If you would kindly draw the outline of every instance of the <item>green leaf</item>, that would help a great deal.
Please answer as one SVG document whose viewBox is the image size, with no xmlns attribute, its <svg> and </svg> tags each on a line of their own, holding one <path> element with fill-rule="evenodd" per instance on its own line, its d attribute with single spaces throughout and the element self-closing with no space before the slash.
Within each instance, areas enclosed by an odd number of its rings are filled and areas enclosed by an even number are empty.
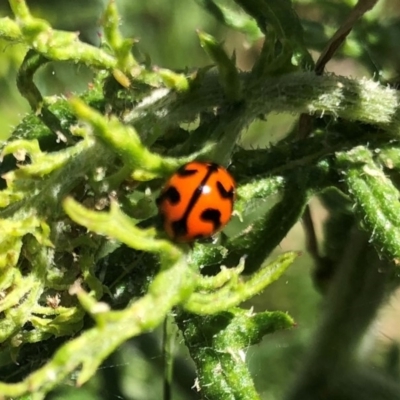
<svg viewBox="0 0 400 400">
<path fill-rule="evenodd" d="M 135 224 L 135 221 L 122 212 L 116 202 L 112 202 L 110 208 L 110 212 L 98 212 L 87 209 L 71 198 L 66 198 L 63 203 L 66 213 L 77 223 L 84 226 L 94 232 L 112 237 L 124 243 L 133 248 L 145 251 L 168 254 L 170 259 L 176 259 L 180 254 L 177 248 L 168 241 L 155 239 L 156 231 L 153 227 L 146 230 L 139 229 Z"/>
<path fill-rule="evenodd" d="M 238 281 L 236 276 L 232 276 L 232 282 L 228 281 L 222 288 L 210 293 L 202 291 L 193 293 L 184 305 L 185 309 L 193 313 L 204 315 L 209 314 L 213 314 L 236 306 L 264 290 L 270 284 L 278 279 L 294 261 L 300 254 L 293 252 L 289 252 L 281 255 L 271 262 L 268 263 L 261 268 L 246 281 Z"/>
<path fill-rule="evenodd" d="M 197 2 L 211 14 L 220 22 L 233 29 L 241 32 L 247 35 L 250 41 L 254 42 L 262 37 L 262 33 L 258 26 L 256 21 L 249 16 L 243 13 L 239 13 L 231 9 L 216 3 L 212 0 L 197 0 Z"/>
<path fill-rule="evenodd" d="M 299 19 L 293 8 L 291 0 L 235 0 L 246 12 L 256 19 L 259 27 L 264 34 L 267 34 L 267 29 L 268 25 L 272 25 L 279 39 L 285 39 L 291 42 L 295 47 L 294 58 L 295 64 L 300 64 L 304 67 L 313 65 L 313 61 L 305 46 L 303 38 L 304 33 Z"/>
<path fill-rule="evenodd" d="M 216 64 L 220 73 L 220 81 L 225 93 L 230 100 L 237 101 L 241 98 L 241 85 L 237 68 L 236 67 L 234 61 L 231 60 L 223 49 L 221 44 L 217 42 L 215 38 L 204 32 L 199 31 L 198 34 L 201 45 Z"/>
</svg>

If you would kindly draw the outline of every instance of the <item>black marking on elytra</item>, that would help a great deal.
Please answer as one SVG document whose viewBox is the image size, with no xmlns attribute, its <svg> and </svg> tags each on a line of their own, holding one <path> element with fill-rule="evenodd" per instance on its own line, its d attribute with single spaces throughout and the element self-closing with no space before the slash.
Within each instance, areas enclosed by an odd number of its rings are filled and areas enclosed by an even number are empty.
<svg viewBox="0 0 400 400">
<path fill-rule="evenodd" d="M 170 186 L 164 193 L 163 195 L 164 199 L 169 201 L 172 205 L 175 205 L 179 203 L 181 199 L 181 196 L 179 192 L 174 186 Z"/>
<path fill-rule="evenodd" d="M 217 188 L 221 197 L 225 199 L 230 199 L 233 201 L 234 196 L 235 192 L 234 188 L 232 187 L 227 191 L 220 181 L 218 181 L 217 184 Z"/>
<path fill-rule="evenodd" d="M 156 204 L 159 205 L 164 201 L 167 200 L 173 205 L 174 205 L 178 204 L 181 199 L 180 193 L 179 192 L 174 186 L 170 186 L 167 190 L 160 195 L 156 200 Z"/>
<path fill-rule="evenodd" d="M 182 219 L 172 222 L 171 227 L 175 237 L 180 237 L 184 236 L 188 233 L 187 230 L 187 223 L 186 219 L 180 218 Z"/>
<path fill-rule="evenodd" d="M 209 163 L 207 166 L 207 171 L 205 175 L 201 181 L 199 185 L 193 193 L 190 199 L 184 214 L 180 219 L 172 223 L 172 229 L 174 233 L 175 237 L 183 236 L 187 234 L 188 230 L 187 223 L 188 218 L 191 212 L 202 193 L 204 186 L 212 174 L 218 171 L 219 167 L 218 164 L 213 163 Z M 177 173 L 181 176 L 190 176 L 199 171 L 196 169 L 189 169 L 181 168 Z"/>
<path fill-rule="evenodd" d="M 191 176 L 199 172 L 198 171 L 197 169 L 190 169 L 186 166 L 182 166 L 181 169 L 180 167 L 176 173 L 178 176 L 183 177 Z"/>
<path fill-rule="evenodd" d="M 214 226 L 214 231 L 217 231 L 221 226 L 221 212 L 217 209 L 209 208 L 202 211 L 201 216 L 200 216 L 203 221 L 207 222 L 211 222 Z"/>
</svg>

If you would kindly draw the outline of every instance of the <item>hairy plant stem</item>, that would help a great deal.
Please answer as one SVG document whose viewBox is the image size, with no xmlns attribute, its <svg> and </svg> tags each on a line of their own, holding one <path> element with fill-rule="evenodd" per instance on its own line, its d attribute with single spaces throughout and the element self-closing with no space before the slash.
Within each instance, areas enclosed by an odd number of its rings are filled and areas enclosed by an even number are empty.
<svg viewBox="0 0 400 400">
<path fill-rule="evenodd" d="M 230 137 L 229 149 L 234 145 L 243 128 L 260 116 L 273 112 L 298 113 L 307 113 L 319 116 L 330 115 L 335 118 L 340 118 L 372 124 L 394 135 L 398 134 L 400 96 L 397 91 L 383 86 L 376 82 L 366 79 L 353 79 L 332 75 L 317 76 L 310 72 L 297 72 L 274 77 L 265 78 L 261 81 L 247 85 L 250 75 L 242 72 L 240 78 L 246 94 L 245 100 L 235 107 L 227 100 L 219 83 L 218 74 L 210 73 L 205 75 L 200 85 L 197 85 L 187 92 L 180 94 L 163 91 L 155 92 L 123 116 L 124 122 L 133 124 L 145 138 L 149 135 L 148 127 L 156 124 L 161 133 L 169 126 L 185 121 L 193 121 L 201 112 L 212 112 L 217 108 L 217 117 L 210 128 L 214 132 L 206 136 L 211 141 L 218 142 L 221 131 L 225 131 L 225 122 L 231 119 L 236 126 L 236 135 Z"/>
</svg>

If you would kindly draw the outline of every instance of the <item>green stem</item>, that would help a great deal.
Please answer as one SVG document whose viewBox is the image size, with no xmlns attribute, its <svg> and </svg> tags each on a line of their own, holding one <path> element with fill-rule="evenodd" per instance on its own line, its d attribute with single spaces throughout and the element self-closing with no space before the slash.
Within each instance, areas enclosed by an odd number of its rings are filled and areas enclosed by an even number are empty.
<svg viewBox="0 0 400 400">
<path fill-rule="evenodd" d="M 259 343 L 265 335 L 283 329 L 287 329 L 293 327 L 293 321 L 287 314 L 279 312 L 267 312 L 253 313 L 243 309 L 234 308 L 227 311 L 207 317 L 202 317 L 182 312 L 178 313 L 176 317 L 177 324 L 182 332 L 185 342 L 196 365 L 198 377 L 195 384 L 197 390 L 201 392 L 202 398 L 213 400 L 259 400 L 260 396 L 257 393 L 246 363 L 246 349 L 251 345 Z"/>
<path fill-rule="evenodd" d="M 177 124 L 184 120 L 189 121 L 194 120 L 200 114 L 218 107 L 218 116 L 207 125 L 200 128 L 203 134 L 199 140 L 217 145 L 212 156 L 217 160 L 225 162 L 245 127 L 260 116 L 273 112 L 298 114 L 305 113 L 319 116 L 328 115 L 339 118 L 373 124 L 392 135 L 398 135 L 400 122 L 400 96 L 397 91 L 380 85 L 376 82 L 366 79 L 352 79 L 340 76 L 331 75 L 317 76 L 313 73 L 303 72 L 267 78 L 247 85 L 244 103 L 233 106 L 226 98 L 219 82 L 218 74 L 212 73 L 206 74 L 200 85 L 185 93 L 169 95 L 167 91 L 158 98 L 152 95 L 140 103 L 124 116 L 124 121 L 135 126 L 144 137 L 149 136 L 148 127 L 156 125 L 161 133 L 173 124 Z M 245 73 L 239 73 L 242 86 L 246 86 L 249 76 Z M 192 148 L 188 142 L 184 147 L 186 155 Z"/>
<path fill-rule="evenodd" d="M 400 194 L 392 182 L 374 162 L 370 150 L 362 145 L 347 152 L 341 152 L 337 154 L 337 165 L 341 172 L 350 197 L 354 203 L 354 207 L 356 215 L 371 235 L 371 241 L 375 244 L 376 248 L 390 259 L 396 262 L 400 261 L 400 206 L 398 200 Z"/>
<path fill-rule="evenodd" d="M 167 315 L 164 320 L 163 327 L 163 350 L 164 372 L 164 381 L 163 400 L 172 400 L 173 373 L 174 361 L 173 347 L 175 339 L 175 330 L 172 324 L 171 316 Z"/>
</svg>

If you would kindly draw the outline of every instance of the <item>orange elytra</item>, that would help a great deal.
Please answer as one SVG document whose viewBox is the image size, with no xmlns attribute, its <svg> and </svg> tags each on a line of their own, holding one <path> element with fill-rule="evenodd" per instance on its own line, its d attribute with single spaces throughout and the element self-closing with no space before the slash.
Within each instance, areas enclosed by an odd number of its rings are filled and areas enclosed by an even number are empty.
<svg viewBox="0 0 400 400">
<path fill-rule="evenodd" d="M 168 180 L 162 190 L 157 202 L 160 213 L 163 219 L 164 228 L 171 239 L 180 242 L 191 242 L 197 239 L 208 237 L 221 230 L 229 221 L 232 214 L 235 197 L 235 181 L 227 170 L 216 163 L 193 161 L 179 168 Z"/>
</svg>

